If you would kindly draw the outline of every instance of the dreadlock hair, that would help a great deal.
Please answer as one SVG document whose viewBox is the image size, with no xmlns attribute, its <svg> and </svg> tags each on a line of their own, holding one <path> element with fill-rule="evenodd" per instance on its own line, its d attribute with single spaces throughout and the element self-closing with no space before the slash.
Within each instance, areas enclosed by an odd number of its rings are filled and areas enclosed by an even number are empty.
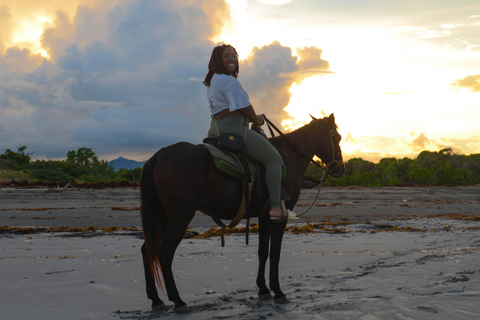
<svg viewBox="0 0 480 320">
<path fill-rule="evenodd" d="M 210 61 L 208 65 L 209 70 L 203 82 L 205 86 L 209 87 L 213 76 L 215 73 L 220 74 L 225 74 L 230 75 L 236 78 L 238 77 L 239 67 L 238 63 L 236 64 L 235 71 L 232 73 L 226 69 L 223 63 L 223 55 L 224 49 L 228 47 L 232 48 L 235 52 L 236 55 L 237 53 L 236 49 L 233 46 L 224 44 L 223 45 L 215 47 L 212 52 Z"/>
</svg>

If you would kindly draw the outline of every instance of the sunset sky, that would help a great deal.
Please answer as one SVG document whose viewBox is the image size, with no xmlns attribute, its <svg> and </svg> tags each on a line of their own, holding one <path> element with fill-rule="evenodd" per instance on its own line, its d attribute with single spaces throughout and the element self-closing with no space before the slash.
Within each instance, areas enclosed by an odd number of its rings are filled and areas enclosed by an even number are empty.
<svg viewBox="0 0 480 320">
<path fill-rule="evenodd" d="M 376 162 L 384 157 L 414 157 L 422 150 L 436 151 L 448 147 L 461 154 L 480 153 L 480 2 L 471 0 L 366 0 L 227 0 L 0 0 L 0 152 L 26 144 L 36 159 L 65 159 L 67 151 L 85 147 L 92 148 L 100 159 L 111 160 L 121 156 L 137 160 L 146 160 L 160 148 L 179 141 L 200 143 L 208 130 L 209 116 L 203 81 L 212 49 L 219 42 L 235 46 L 241 58 L 239 80 L 247 91 L 255 108 L 288 131 L 309 121 L 309 114 L 318 117 L 334 113 L 343 138 L 342 147 L 345 159 L 357 157 Z"/>
</svg>

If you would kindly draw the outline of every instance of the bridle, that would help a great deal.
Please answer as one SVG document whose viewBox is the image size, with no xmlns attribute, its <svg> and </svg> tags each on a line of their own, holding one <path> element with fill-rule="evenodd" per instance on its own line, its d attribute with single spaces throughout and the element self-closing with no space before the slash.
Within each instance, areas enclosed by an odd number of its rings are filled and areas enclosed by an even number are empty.
<svg viewBox="0 0 480 320">
<path fill-rule="evenodd" d="M 333 177 L 337 178 L 338 175 L 336 173 L 332 173 L 342 164 L 343 164 L 343 159 L 340 152 L 337 153 L 339 160 L 335 159 L 335 149 L 333 139 L 335 137 L 336 133 L 335 129 L 331 129 L 329 130 L 330 136 L 330 140 L 332 148 L 332 159 L 328 164 L 324 165 L 324 170 Z M 317 163 L 315 162 L 312 160 L 313 163 Z"/>
<path fill-rule="evenodd" d="M 338 155 L 338 161 L 335 157 L 335 148 L 333 140 L 336 134 L 336 130 L 332 128 L 329 130 L 329 134 L 332 150 L 332 159 L 329 163 L 322 165 L 319 164 L 311 158 L 307 156 L 295 145 L 288 139 L 285 136 L 271 121 L 264 116 L 266 123 L 272 137 L 276 137 L 272 129 L 272 128 L 280 134 L 300 155 L 305 158 L 311 163 L 323 170 L 322 178 L 319 183 L 319 187 L 315 198 L 309 207 L 309 208 L 300 214 L 296 215 L 296 217 L 302 216 L 310 210 L 313 206 L 318 198 L 322 185 L 327 176 L 330 175 L 335 178 L 339 175 L 333 173 L 339 166 L 343 164 L 343 159 L 339 150 Z"/>
<path fill-rule="evenodd" d="M 284 137 L 285 139 L 300 155 L 319 168 L 323 170 L 326 175 L 330 175 L 335 178 L 337 177 L 337 173 L 333 173 L 343 162 L 342 156 L 338 151 L 338 161 L 335 157 L 335 148 L 333 140 L 337 132 L 333 128 L 329 130 L 329 134 L 332 150 L 332 159 L 329 163 L 322 165 L 318 164 L 317 162 L 313 160 L 313 157 L 309 157 L 299 150 L 297 146 L 290 142 L 280 130 L 268 119 L 264 116 L 266 123 L 272 137 L 276 137 L 275 136 L 273 129 L 278 132 L 280 136 Z M 322 176 L 322 183 L 324 179 Z"/>
</svg>

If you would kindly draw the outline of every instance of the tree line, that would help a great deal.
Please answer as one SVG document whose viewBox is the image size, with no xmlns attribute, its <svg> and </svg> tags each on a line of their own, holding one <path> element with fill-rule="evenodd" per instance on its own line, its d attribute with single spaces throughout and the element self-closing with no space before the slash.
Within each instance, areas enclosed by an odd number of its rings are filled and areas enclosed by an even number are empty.
<svg viewBox="0 0 480 320">
<path fill-rule="evenodd" d="M 92 149 L 83 147 L 76 150 L 67 151 L 67 158 L 64 160 L 41 160 L 31 161 L 31 154 L 25 152 L 27 145 L 21 145 L 16 153 L 10 149 L 6 149 L 4 154 L 0 155 L 0 168 L 8 169 L 16 171 L 22 171 L 28 174 L 30 179 L 34 179 L 49 182 L 99 182 L 118 181 L 139 182 L 141 173 L 141 168 L 137 168 L 129 170 L 122 168 L 116 172 L 114 167 L 105 160 L 99 160 L 98 157 Z"/>
<path fill-rule="evenodd" d="M 375 163 L 358 158 L 352 158 L 346 162 L 346 172 L 343 177 L 336 179 L 327 176 L 324 186 L 365 186 L 374 187 L 409 184 L 414 185 L 475 185 L 480 184 L 480 154 L 464 155 L 454 154 L 451 149 L 444 149 L 437 152 L 423 151 L 414 159 L 406 158 L 384 158 Z M 31 160 L 31 154 L 26 153 L 27 145 L 21 145 L 16 152 L 8 148 L 0 157 L 0 169 L 4 168 L 27 173 L 29 178 L 51 182 L 101 182 L 117 181 L 140 182 L 141 168 L 116 170 L 106 160 L 100 160 L 92 149 L 83 147 L 76 150 L 68 151 L 66 160 Z M 324 172 L 316 166 L 310 165 L 305 174 L 305 181 L 309 181 L 311 186 L 319 183 Z"/>
<path fill-rule="evenodd" d="M 346 162 L 346 172 L 343 177 L 336 179 L 329 177 L 325 180 L 324 185 L 329 186 L 364 186 L 375 187 L 393 185 L 446 185 L 450 186 L 467 185 L 475 185 L 480 184 L 480 154 L 463 155 L 455 154 L 448 148 L 437 152 L 425 151 L 420 152 L 416 159 L 404 158 L 400 159 L 394 158 L 383 158 L 377 163 L 375 163 L 358 158 L 352 158 Z M 312 165 L 307 170 L 304 177 L 318 182 L 322 176 L 322 170 Z"/>
</svg>

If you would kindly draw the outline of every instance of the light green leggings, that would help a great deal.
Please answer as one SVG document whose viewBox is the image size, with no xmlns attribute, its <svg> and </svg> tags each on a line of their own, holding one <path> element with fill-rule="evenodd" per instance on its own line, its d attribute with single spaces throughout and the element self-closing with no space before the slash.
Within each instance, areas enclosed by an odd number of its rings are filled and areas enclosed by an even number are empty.
<svg viewBox="0 0 480 320">
<path fill-rule="evenodd" d="M 269 193 L 271 207 L 281 207 L 281 193 L 282 165 L 283 161 L 281 156 L 275 148 L 263 137 L 251 129 L 247 129 L 245 143 L 242 152 L 263 164 L 266 167 L 265 178 L 266 185 Z M 219 133 L 234 133 L 244 137 L 245 133 L 245 126 L 247 122 L 246 118 L 241 115 L 235 115 L 216 121 Z M 211 120 L 210 127 L 208 133 L 209 138 L 218 136 L 215 121 Z"/>
</svg>

